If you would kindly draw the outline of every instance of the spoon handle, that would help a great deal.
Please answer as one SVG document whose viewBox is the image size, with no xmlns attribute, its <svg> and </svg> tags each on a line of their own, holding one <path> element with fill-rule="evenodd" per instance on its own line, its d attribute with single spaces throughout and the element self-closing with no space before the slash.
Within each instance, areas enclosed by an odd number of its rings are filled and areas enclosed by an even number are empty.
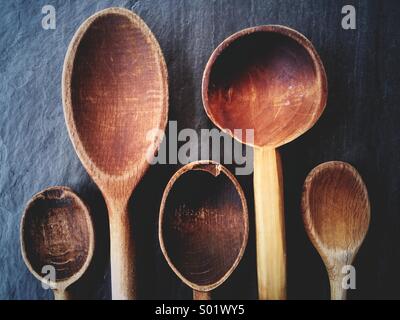
<svg viewBox="0 0 400 320">
<path fill-rule="evenodd" d="M 257 264 L 258 286 L 259 299 L 264 300 L 279 300 L 286 299 L 286 253 L 284 219 L 283 194 L 283 188 L 281 164 L 279 153 L 275 149 L 267 148 L 254 148 L 254 188 L 256 228 Z"/>
<path fill-rule="evenodd" d="M 331 300 L 346 300 L 347 290 L 343 286 L 343 276 L 342 270 L 345 265 L 350 265 L 353 260 L 354 255 L 350 254 L 344 254 L 346 255 L 334 256 L 328 258 L 328 263 L 326 264 L 329 278 L 331 296 Z"/>
<path fill-rule="evenodd" d="M 331 300 L 346 300 L 346 295 L 347 291 L 342 287 L 342 279 L 338 278 L 336 279 L 330 279 L 330 286 L 331 296 Z"/>
<path fill-rule="evenodd" d="M 109 214 L 110 232 L 110 252 L 111 274 L 112 300 L 131 300 L 136 298 L 135 265 L 135 255 L 134 244 L 132 236 L 132 231 L 126 203 L 122 202 L 118 203 L 107 204 Z"/>
<path fill-rule="evenodd" d="M 201 291 L 193 290 L 193 300 L 211 300 L 211 295 L 209 291 L 205 292 Z"/>
<path fill-rule="evenodd" d="M 57 300 L 73 300 L 71 295 L 68 290 L 62 289 L 56 289 L 54 290 L 53 291 L 54 295 L 54 299 Z"/>
</svg>

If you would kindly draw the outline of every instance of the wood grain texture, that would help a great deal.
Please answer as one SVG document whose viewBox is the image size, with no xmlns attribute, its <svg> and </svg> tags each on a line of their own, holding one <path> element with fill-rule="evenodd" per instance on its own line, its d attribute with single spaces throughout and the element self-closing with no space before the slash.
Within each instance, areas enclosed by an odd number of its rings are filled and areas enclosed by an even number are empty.
<svg viewBox="0 0 400 320">
<path fill-rule="evenodd" d="M 211 296 L 210 292 L 206 292 L 202 291 L 193 290 L 193 300 L 211 300 Z"/>
<path fill-rule="evenodd" d="M 260 299 L 286 299 L 286 259 L 282 177 L 280 161 L 275 148 L 293 140 L 311 128 L 323 112 L 327 99 L 327 80 L 323 65 L 311 42 L 295 30 L 282 26 L 268 25 L 244 29 L 227 38 L 213 52 L 205 68 L 202 85 L 202 96 L 206 112 L 215 125 L 241 142 L 249 144 L 262 150 L 255 150 L 254 167 L 254 190 L 256 217 L 258 290 Z M 254 141 L 245 141 L 242 133 L 238 136 L 235 129 L 254 129 Z"/>
<path fill-rule="evenodd" d="M 194 290 L 194 300 L 209 300 L 209 292 L 223 283 L 236 268 L 242 257 L 247 244 L 248 234 L 248 214 L 245 196 L 237 180 L 227 169 L 218 163 L 206 161 L 201 161 L 188 164 L 176 172 L 167 185 L 161 202 L 159 224 L 159 236 L 161 249 L 168 263 L 181 280 Z"/>
<path fill-rule="evenodd" d="M 51 185 L 70 185 L 91 208 L 97 232 L 95 256 L 88 272 L 71 289 L 77 297 L 88 299 L 110 299 L 109 243 L 107 210 L 102 195 L 80 162 L 70 142 L 64 122 L 60 81 L 65 53 L 72 36 L 85 19 L 102 9 L 112 6 L 124 7 L 138 14 L 151 29 L 159 42 L 168 65 L 170 95 L 169 118 L 178 122 L 178 128 L 191 128 L 197 131 L 215 128 L 204 111 L 201 95 L 201 80 L 205 65 L 218 44 L 232 34 L 244 28 L 268 24 L 286 25 L 299 31 L 312 41 L 324 64 L 329 82 L 329 96 L 326 110 L 312 129 L 279 149 L 284 173 L 285 219 L 287 254 L 287 299 L 330 299 L 329 284 L 325 266 L 306 235 L 300 212 L 301 192 L 304 181 L 310 170 L 320 163 L 336 159 L 351 163 L 360 173 L 368 188 L 373 218 L 366 238 L 354 262 L 357 272 L 357 289 L 348 291 L 348 299 L 399 299 L 400 253 L 392 244 L 399 241 L 400 229 L 400 152 L 399 108 L 400 94 L 400 8 L 397 0 L 295 0 L 195 0 L 117 0 L 75 1 L 51 0 L 57 11 L 57 26 L 55 30 L 43 30 L 40 25 L 42 2 L 2 1 L 0 78 L 0 299 L 54 299 L 51 290 L 43 290 L 40 284 L 28 271 L 20 255 L 18 227 L 25 204 L 33 194 Z M 192 291 L 171 270 L 160 251 L 157 233 L 160 200 L 166 184 L 179 167 L 175 165 L 151 166 L 137 187 L 129 204 L 129 212 L 134 221 L 132 228 L 139 244 L 137 248 L 138 297 L 144 299 L 192 299 Z M 249 219 L 249 243 L 240 265 L 226 282 L 213 292 L 213 299 L 257 299 L 257 286 L 252 176 L 237 176 L 248 199 Z M 341 26 L 341 8 L 352 3 L 357 11 L 357 30 L 343 30 Z M 234 173 L 235 166 L 225 165 Z"/>
<path fill-rule="evenodd" d="M 234 34 L 226 39 L 215 49 L 206 66 L 203 78 L 202 93 L 205 110 L 212 121 L 223 130 L 229 129 L 234 135 L 234 129 L 254 129 L 254 146 L 276 148 L 296 138 L 310 128 L 318 119 L 325 108 L 327 97 L 327 82 L 324 68 L 320 59 L 311 42 L 298 32 L 287 27 L 271 25 L 245 29 Z M 234 136 L 240 141 L 246 143 L 243 137 Z"/>
<path fill-rule="evenodd" d="M 286 248 L 284 215 L 283 192 L 283 183 L 281 161 L 279 154 L 275 149 L 265 148 L 256 148 L 254 154 L 254 190 L 256 234 L 257 257 L 258 294 L 260 300 L 268 300 L 286 299 Z"/>
<path fill-rule="evenodd" d="M 303 221 L 309 238 L 319 253 L 327 268 L 331 287 L 331 300 L 346 299 L 346 291 L 342 286 L 342 268 L 347 265 L 351 265 L 368 231 L 370 219 L 370 206 L 367 189 L 356 169 L 346 162 L 332 161 L 320 165 L 313 169 L 307 177 L 304 184 L 302 202 Z"/>
<path fill-rule="evenodd" d="M 151 137 L 147 134 L 152 130 L 164 130 L 166 124 L 168 109 L 168 86 L 166 65 L 159 46 L 151 31 L 139 17 L 128 10 L 117 8 L 110 8 L 97 13 L 89 18 L 80 26 L 70 44 L 65 58 L 62 87 L 65 117 L 71 140 L 79 157 L 89 174 L 100 188 L 105 198 L 109 214 L 110 226 L 110 251 L 113 299 L 134 299 L 136 295 L 135 268 L 135 251 L 127 208 L 131 194 L 149 166 L 148 155 L 154 155 L 160 142 L 159 136 Z"/>
<path fill-rule="evenodd" d="M 46 266 L 54 266 L 55 274 L 55 281 L 49 282 L 53 287 L 55 298 L 64 300 L 71 298 L 66 289 L 80 278 L 87 269 L 92 259 L 94 248 L 94 232 L 89 210 L 80 198 L 70 189 L 66 187 L 51 187 L 36 194 L 28 203 L 21 221 L 20 231 L 22 256 L 28 268 L 37 279 L 41 280 L 48 274 L 48 270 L 43 274 L 42 268 Z"/>
</svg>

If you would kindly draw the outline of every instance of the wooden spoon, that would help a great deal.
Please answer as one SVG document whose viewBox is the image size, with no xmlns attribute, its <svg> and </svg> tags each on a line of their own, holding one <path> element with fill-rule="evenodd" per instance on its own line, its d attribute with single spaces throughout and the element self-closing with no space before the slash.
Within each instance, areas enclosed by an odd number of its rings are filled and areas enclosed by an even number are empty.
<svg viewBox="0 0 400 320">
<path fill-rule="evenodd" d="M 189 164 L 177 171 L 169 182 L 164 192 L 161 204 L 159 220 L 159 237 L 161 249 L 169 265 L 181 280 L 194 290 L 193 295 L 195 300 L 210 300 L 210 291 L 222 284 L 235 269 L 242 257 L 247 244 L 248 232 L 248 217 L 247 206 L 244 194 L 236 178 L 222 165 L 211 161 L 198 161 Z"/>
<path fill-rule="evenodd" d="M 324 110 L 327 97 L 327 80 L 321 60 L 311 43 L 302 35 L 294 30 L 281 26 L 260 26 L 243 30 L 229 37 L 218 46 L 212 54 L 206 66 L 203 78 L 202 96 L 205 109 L 211 120 L 221 129 L 240 141 L 254 146 L 254 192 L 255 200 L 258 288 L 260 299 L 286 299 L 286 253 L 285 244 L 282 176 L 280 158 L 276 148 L 293 140 L 312 127 Z M 233 129 L 254 129 L 254 141 L 247 140 Z"/>
<path fill-rule="evenodd" d="M 341 300 L 346 298 L 346 291 L 342 285 L 343 276 L 342 268 L 347 265 L 351 265 L 366 235 L 370 220 L 370 205 L 366 186 L 356 169 L 347 163 L 336 161 L 321 164 L 312 170 L 307 177 L 304 184 L 302 200 L 302 209 L 305 228 L 310 239 L 322 258 L 327 268 L 330 283 L 332 300 Z"/>
<path fill-rule="evenodd" d="M 66 187 L 51 187 L 35 195 L 28 203 L 21 221 L 20 234 L 22 256 L 30 272 L 38 279 L 52 288 L 56 300 L 65 300 L 72 298 L 66 289 L 80 278 L 87 269 L 93 256 L 94 246 L 94 235 L 93 226 L 88 209 L 81 199 L 70 189 Z M 55 275 L 54 281 L 48 278 L 49 270 L 42 267 L 54 267 Z"/>
<path fill-rule="evenodd" d="M 134 254 L 134 247 L 130 220 L 128 216 L 127 205 L 132 192 L 148 168 L 147 154 L 154 155 L 160 143 L 159 138 L 149 139 L 149 132 L 156 129 L 165 130 L 168 110 L 168 94 L 167 71 L 160 47 L 150 30 L 138 16 L 127 10 L 118 8 L 110 8 L 93 15 L 82 24 L 72 39 L 65 58 L 62 87 L 65 118 L 71 140 L 80 159 L 87 171 L 102 191 L 108 208 L 110 227 L 110 248 L 112 291 L 112 299 L 132 299 L 136 297 Z"/>
</svg>

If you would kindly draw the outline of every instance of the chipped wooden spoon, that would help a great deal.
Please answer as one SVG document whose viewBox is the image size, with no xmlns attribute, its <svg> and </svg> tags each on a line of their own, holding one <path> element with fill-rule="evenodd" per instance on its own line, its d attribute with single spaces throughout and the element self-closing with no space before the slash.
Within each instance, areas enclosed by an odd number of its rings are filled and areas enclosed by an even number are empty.
<svg viewBox="0 0 400 320">
<path fill-rule="evenodd" d="M 172 269 L 183 282 L 193 289 L 193 296 L 195 300 L 210 300 L 210 291 L 222 284 L 235 269 L 242 257 L 247 244 L 248 232 L 248 217 L 247 206 L 244 194 L 236 178 L 223 165 L 210 161 L 198 161 L 189 164 L 177 171 L 167 185 L 162 200 L 159 219 L 159 237 L 161 249 L 169 265 Z"/>
<path fill-rule="evenodd" d="M 66 187 L 51 187 L 35 195 L 28 203 L 21 221 L 20 234 L 22 256 L 29 270 L 36 278 L 45 283 L 52 289 L 56 300 L 66 300 L 71 298 L 67 288 L 78 280 L 86 271 L 92 258 L 94 249 L 94 233 L 92 221 L 88 209 L 81 199 L 70 189 Z"/>
<path fill-rule="evenodd" d="M 234 34 L 222 42 L 212 54 L 206 66 L 203 78 L 202 96 L 205 109 L 211 120 L 221 129 L 240 141 L 254 146 L 254 193 L 255 201 L 258 289 L 260 299 L 286 299 L 286 258 L 282 174 L 281 163 L 277 148 L 295 139 L 313 126 L 324 110 L 327 97 L 327 82 L 325 72 L 321 61 L 311 42 L 295 30 L 281 26 L 270 25 L 245 29 Z M 240 130 L 254 129 L 254 138 L 251 142 Z"/>
<path fill-rule="evenodd" d="M 303 190 L 302 203 L 303 218 L 306 231 L 312 243 L 319 253 L 327 268 L 330 283 L 332 300 L 346 299 L 346 291 L 342 285 L 342 268 L 347 265 L 351 265 L 366 235 L 370 220 L 370 205 L 365 184 L 356 169 L 347 163 L 336 161 L 321 164 L 312 170 L 306 178 Z"/>
<path fill-rule="evenodd" d="M 136 295 L 135 272 L 135 254 L 131 224 L 128 213 L 127 207 L 131 194 L 149 167 L 148 155 L 154 155 L 160 143 L 161 135 L 156 133 L 165 129 L 168 110 L 168 86 L 166 65 L 158 43 L 148 27 L 140 18 L 129 10 L 118 8 L 111 8 L 99 12 L 89 18 L 80 26 L 69 45 L 64 64 L 62 89 L 65 119 L 73 145 L 83 165 L 101 190 L 108 208 L 110 228 L 110 250 L 112 293 L 112 299 L 134 299 Z M 156 132 L 155 138 L 151 137 L 151 132 Z"/>
</svg>

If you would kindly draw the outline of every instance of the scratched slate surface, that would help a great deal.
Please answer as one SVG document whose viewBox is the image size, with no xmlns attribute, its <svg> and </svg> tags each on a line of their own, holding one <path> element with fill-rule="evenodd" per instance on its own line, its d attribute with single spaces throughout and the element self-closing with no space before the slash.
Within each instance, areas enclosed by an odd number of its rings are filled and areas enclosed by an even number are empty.
<svg viewBox="0 0 400 320">
<path fill-rule="evenodd" d="M 29 273 L 22 260 L 19 247 L 19 224 L 24 205 L 34 193 L 53 185 L 67 185 L 76 190 L 89 205 L 95 220 L 97 247 L 93 262 L 86 276 L 71 289 L 77 298 L 110 299 L 107 215 L 102 196 L 81 165 L 68 138 L 63 116 L 60 83 L 63 61 L 67 46 L 75 30 L 88 16 L 106 7 L 117 6 L 129 8 L 140 15 L 153 31 L 160 43 L 168 65 L 170 90 L 170 120 L 177 120 L 180 128 L 188 127 L 196 129 L 213 127 L 203 111 L 200 94 L 201 78 L 204 66 L 213 49 L 229 35 L 245 27 L 263 24 L 283 24 L 294 28 L 305 34 L 314 43 L 325 65 L 329 81 L 329 98 L 326 111 L 313 129 L 295 141 L 281 148 L 284 172 L 288 263 L 288 298 L 293 299 L 329 299 L 328 279 L 322 262 L 306 237 L 299 212 L 299 203 L 302 184 L 308 172 L 319 163 L 331 160 L 348 161 L 358 169 L 368 186 L 372 208 L 372 219 L 369 233 L 356 261 L 357 289 L 349 293 L 349 299 L 399 298 L 400 269 L 400 203 L 399 199 L 400 173 L 399 86 L 400 78 L 400 5 L 393 1 L 353 1 L 347 0 L 281 1 L 201 0 L 191 1 L 166 0 L 136 1 L 5 1 L 1 2 L 0 37 L 0 299 L 52 299 L 51 292 L 42 289 L 39 282 Z M 153 166 L 135 192 L 130 205 L 135 225 L 135 233 L 138 249 L 139 299 L 191 299 L 191 292 L 169 269 L 160 251 L 157 236 L 157 224 L 159 201 L 166 183 L 178 166 Z M 226 283 L 214 292 L 216 298 L 256 299 L 256 291 L 252 176 L 238 177 L 249 199 L 251 223 L 249 245 L 240 266 Z M 341 25 L 341 7 L 346 4 L 354 4 L 357 10 L 357 30 L 342 30 Z M 41 7 L 51 3 L 56 9 L 56 30 L 43 30 L 41 26 Z"/>
</svg>

